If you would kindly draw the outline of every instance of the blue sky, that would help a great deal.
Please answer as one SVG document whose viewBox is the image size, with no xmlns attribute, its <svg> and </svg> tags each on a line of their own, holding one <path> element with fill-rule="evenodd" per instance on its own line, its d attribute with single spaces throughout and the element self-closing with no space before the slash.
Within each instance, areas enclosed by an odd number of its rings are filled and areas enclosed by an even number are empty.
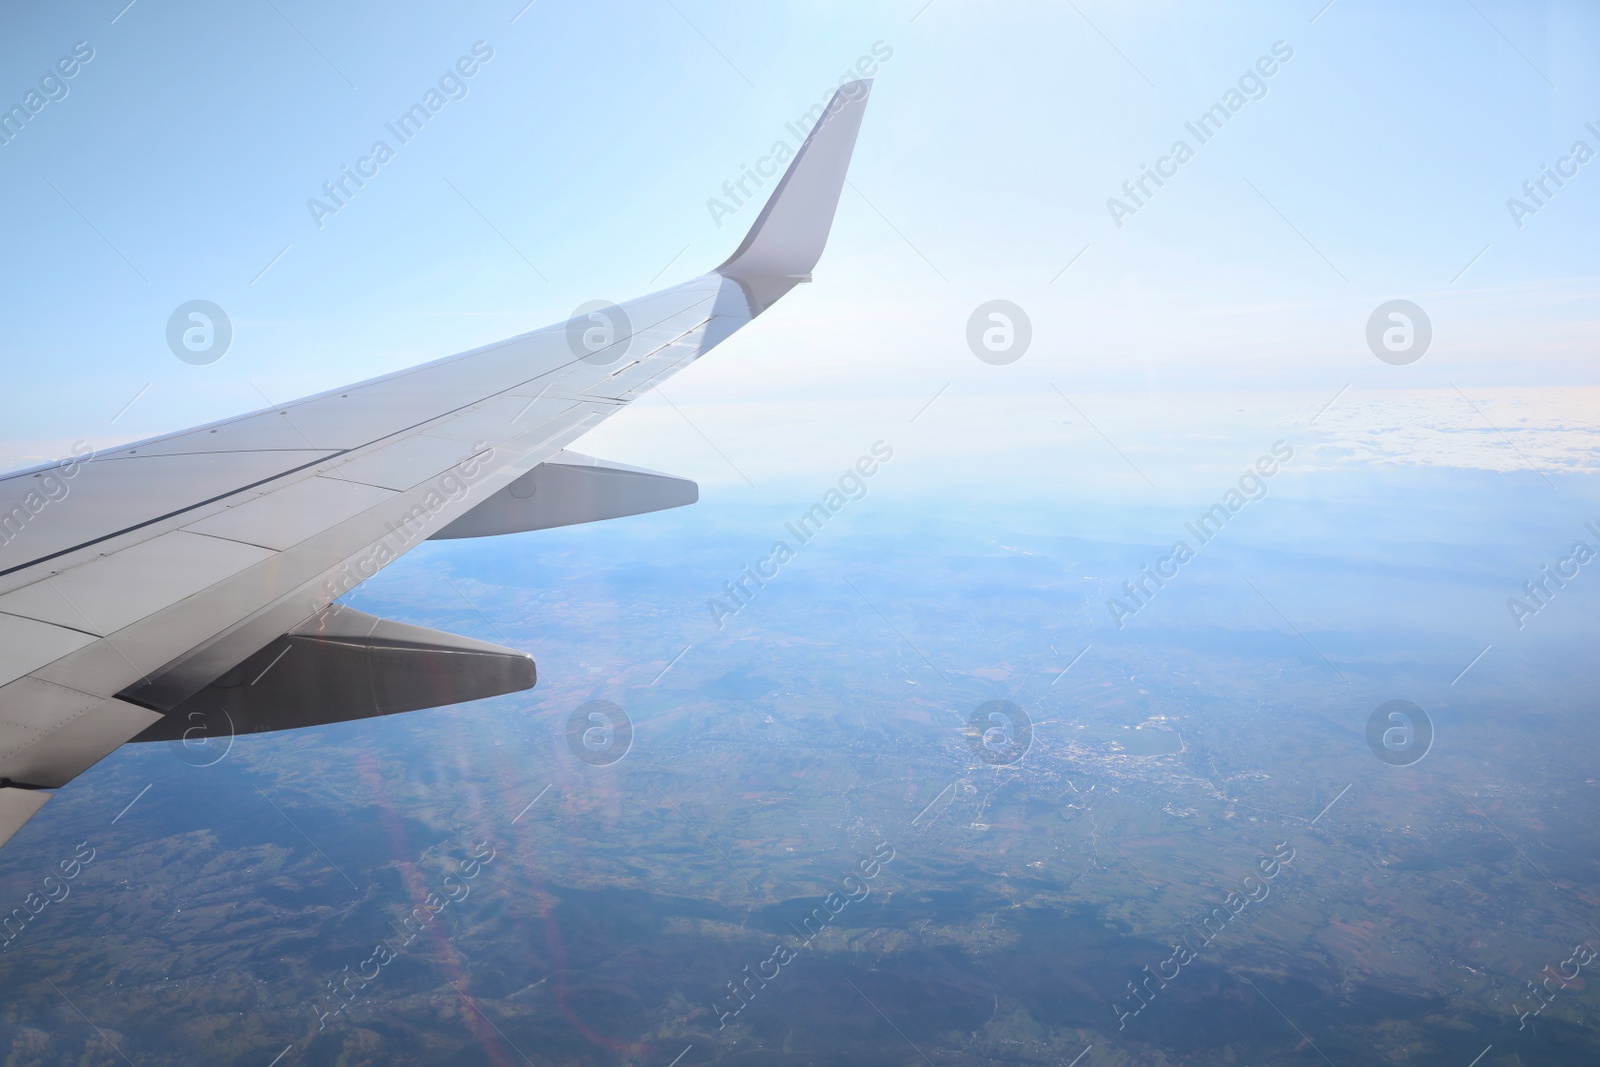
<svg viewBox="0 0 1600 1067">
<path fill-rule="evenodd" d="M 17 102 L 79 40 L 95 54 L 0 153 L 7 240 L 0 281 L 8 312 L 0 453 L 14 464 L 49 455 L 71 441 L 156 434 L 408 365 L 562 319 L 586 299 L 625 299 L 717 264 L 737 242 L 755 207 L 716 225 L 706 204 L 865 56 L 885 52 L 845 199 L 818 278 L 665 390 L 754 480 L 834 467 L 894 432 L 925 434 L 925 456 L 1035 448 L 1074 419 L 1052 396 L 1119 396 L 1097 425 L 1132 451 L 1158 452 L 1157 428 L 1183 422 L 1191 439 L 1229 437 L 1241 408 L 1266 412 L 1237 455 L 1264 448 L 1276 418 L 1303 418 L 1346 383 L 1352 398 L 1464 388 L 1488 405 L 1509 389 L 1596 386 L 1594 283 L 1600 160 L 1591 161 L 1517 228 L 1505 202 L 1583 138 L 1600 152 L 1599 13 L 1578 1 L 1288 4 L 828 2 L 753 5 L 691 0 L 319 6 L 292 0 L 229 5 L 115 0 L 12 13 L 0 47 L 0 101 Z M 480 41 L 494 54 L 340 212 L 316 225 L 306 204 Z M 673 410 L 650 398 L 593 436 L 620 461 L 676 459 L 701 478 L 735 479 Z M 1396 296 L 1418 301 L 1434 320 L 1434 348 L 1409 368 L 1378 363 L 1363 342 L 1367 314 Z M 1035 323 L 1031 352 L 1008 368 L 978 363 L 962 340 L 971 308 L 995 296 L 1018 302 Z M 230 352 L 208 367 L 180 363 L 164 342 L 168 314 L 196 297 L 222 305 L 235 325 Z M 1205 145 L 1185 129 L 1278 45 L 1293 53 Z M 1195 156 L 1118 228 L 1106 203 L 1183 137 Z M 906 419 L 948 383 L 940 402 L 912 429 Z M 1092 461 L 1128 475 L 1103 448 Z"/>
</svg>

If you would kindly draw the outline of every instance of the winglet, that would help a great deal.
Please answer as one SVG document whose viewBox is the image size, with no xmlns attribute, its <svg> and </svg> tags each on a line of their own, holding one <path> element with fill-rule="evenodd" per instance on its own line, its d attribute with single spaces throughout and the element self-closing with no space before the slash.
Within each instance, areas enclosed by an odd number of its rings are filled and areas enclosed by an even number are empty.
<svg viewBox="0 0 1600 1067">
<path fill-rule="evenodd" d="M 742 281 L 782 279 L 793 282 L 808 280 L 825 247 L 872 84 L 870 79 L 846 82 L 834 95 L 738 249 L 715 272 Z"/>
</svg>

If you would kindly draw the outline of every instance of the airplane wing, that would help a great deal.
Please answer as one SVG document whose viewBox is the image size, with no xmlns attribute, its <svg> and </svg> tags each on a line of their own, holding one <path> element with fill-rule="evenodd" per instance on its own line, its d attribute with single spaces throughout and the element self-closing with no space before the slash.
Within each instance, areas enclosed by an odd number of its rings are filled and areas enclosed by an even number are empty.
<svg viewBox="0 0 1600 1067">
<path fill-rule="evenodd" d="M 694 483 L 566 451 L 582 434 L 715 346 L 809 276 L 826 242 L 870 89 L 870 80 L 841 87 L 733 256 L 709 274 L 618 306 L 596 308 L 571 321 L 379 378 L 197 428 L 0 477 L 0 845 L 60 788 L 128 740 L 189 740 L 342 721 L 528 689 L 536 681 L 532 658 L 515 650 L 365 615 L 335 601 L 424 539 L 483 536 L 553 527 L 679 506 L 697 499 Z"/>
</svg>

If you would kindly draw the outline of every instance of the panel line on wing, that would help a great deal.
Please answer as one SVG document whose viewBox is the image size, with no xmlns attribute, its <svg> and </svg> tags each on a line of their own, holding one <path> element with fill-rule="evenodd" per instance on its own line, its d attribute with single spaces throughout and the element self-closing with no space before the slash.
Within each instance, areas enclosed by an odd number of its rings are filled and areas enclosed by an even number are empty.
<svg viewBox="0 0 1600 1067">
<path fill-rule="evenodd" d="M 244 485 L 0 570 L 1 578 L 172 519 L 299 473 L 317 465 L 378 445 L 392 438 L 419 431 L 431 424 L 438 423 L 478 405 L 584 362 L 579 356 L 557 367 L 485 394 L 453 408 L 344 449 L 275 449 L 219 450 L 208 455 L 241 454 L 251 452 L 322 452 L 316 459 Z M 347 393 L 383 382 L 394 381 L 433 367 L 497 350 L 537 334 L 549 332 L 547 328 L 505 342 L 400 371 L 342 390 Z M 331 390 L 317 396 L 241 416 L 231 422 L 237 423 L 271 412 L 302 408 L 312 402 L 340 395 Z M 688 303 L 653 320 L 645 329 L 650 329 L 690 310 L 707 299 L 703 293 L 690 289 L 693 298 Z M 196 431 L 187 430 L 136 443 L 140 449 Z M 95 463 L 136 458 L 126 453 L 96 456 Z M 642 298 L 629 304 L 663 299 L 664 293 Z"/>
<path fill-rule="evenodd" d="M 107 463 L 118 462 L 139 462 L 151 458 L 159 459 L 224 455 L 293 454 L 315 454 L 322 458 L 328 458 L 337 454 L 338 450 L 311 448 L 290 449 L 255 448 L 239 449 L 202 449 L 189 452 L 167 452 L 155 453 L 148 456 L 139 456 L 128 454 L 110 454 L 96 457 L 95 461 Z"/>
</svg>

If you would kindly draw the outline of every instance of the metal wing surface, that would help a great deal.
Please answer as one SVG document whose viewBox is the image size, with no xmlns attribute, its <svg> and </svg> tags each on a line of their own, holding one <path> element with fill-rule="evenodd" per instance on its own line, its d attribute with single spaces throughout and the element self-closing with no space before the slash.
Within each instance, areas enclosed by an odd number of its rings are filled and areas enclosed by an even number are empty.
<svg viewBox="0 0 1600 1067">
<path fill-rule="evenodd" d="M 350 386 L 209 425 L 0 477 L 0 844 L 6 840 L 62 786 L 127 741 L 182 738 L 219 713 L 230 733 L 292 728 L 450 703 L 532 687 L 535 668 L 526 653 L 376 618 L 335 603 L 340 596 L 425 539 L 486 536 L 597 520 L 693 503 L 694 483 L 567 451 L 584 433 L 733 334 L 810 274 L 824 248 L 870 89 L 865 81 L 842 86 L 792 162 L 736 253 L 718 268 L 691 281 L 531 333 Z"/>
</svg>

